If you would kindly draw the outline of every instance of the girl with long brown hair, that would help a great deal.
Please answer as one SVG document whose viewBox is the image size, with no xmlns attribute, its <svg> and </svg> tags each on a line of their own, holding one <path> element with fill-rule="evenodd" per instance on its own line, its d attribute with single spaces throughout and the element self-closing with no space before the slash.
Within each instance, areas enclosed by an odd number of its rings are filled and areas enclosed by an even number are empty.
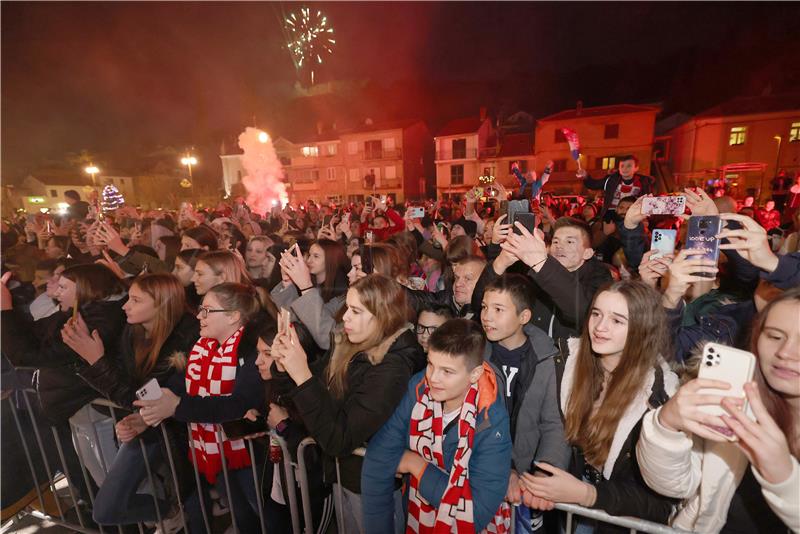
<svg viewBox="0 0 800 534">
<path fill-rule="evenodd" d="M 338 479 L 344 490 L 344 515 L 348 532 L 362 532 L 360 498 L 361 458 L 351 454 L 354 449 L 363 445 L 386 422 L 403 396 L 409 379 L 424 366 L 425 357 L 408 322 L 405 289 L 392 280 L 379 275 L 370 275 L 353 283 L 346 295 L 346 309 L 342 323 L 334 332 L 334 345 L 325 356 L 310 366 L 294 329 L 277 337 L 272 349 L 273 356 L 288 375 L 278 375 L 293 382 L 294 386 L 287 395 L 297 409 L 311 437 L 315 439 L 325 454 L 326 480 L 335 481 L 333 457 L 340 458 L 341 475 Z"/>
<path fill-rule="evenodd" d="M 580 339 L 569 339 L 569 355 L 565 363 L 560 388 L 559 400 L 565 419 L 565 434 L 574 451 L 569 473 L 547 464 L 536 464 L 545 476 L 526 474 L 522 476 L 523 489 L 539 499 L 537 508 L 550 508 L 554 502 L 573 503 L 604 510 L 611 515 L 629 515 L 665 523 L 672 509 L 673 502 L 650 489 L 642 481 L 633 455 L 643 416 L 649 409 L 659 406 L 677 389 L 678 379 L 663 359 L 661 354 L 670 354 L 665 315 L 657 292 L 640 281 L 619 281 L 600 289 L 594 299 Z M 581 521 L 576 533 L 603 532 L 605 527 Z"/>
<path fill-rule="evenodd" d="M 699 532 L 745 532 L 758 534 L 787 531 L 800 532 L 800 358 L 800 287 L 787 291 L 767 304 L 758 316 L 752 332 L 750 349 L 757 361 L 753 382 L 745 385 L 745 391 L 753 417 L 744 414 L 742 400 L 710 394 L 701 394 L 698 389 L 729 389 L 728 383 L 698 378 L 688 381 L 668 403 L 645 417 L 637 452 L 644 480 L 657 491 L 683 500 L 681 508 L 671 524 L 676 527 Z M 728 427 L 735 435 L 736 441 L 732 442 L 709 430 L 707 426 Z M 721 405 L 730 415 L 712 416 L 698 408 L 703 405 Z"/>
<path fill-rule="evenodd" d="M 146 476 L 140 444 L 134 439 L 141 434 L 149 463 L 154 466 L 164 460 L 160 445 L 160 432 L 152 429 L 146 432 L 147 426 L 132 404 L 136 399 L 135 392 L 153 378 L 160 384 L 166 384 L 176 372 L 176 356 L 185 356 L 199 335 L 198 320 L 187 312 L 183 286 L 175 276 L 170 274 L 148 274 L 137 278 L 130 287 L 127 301 L 122 307 L 128 319 L 119 343 L 105 343 L 90 332 L 84 323 L 68 324 L 62 332 L 65 343 L 78 353 L 89 365 L 80 371 L 80 376 L 100 394 L 133 413 L 124 417 L 116 423 L 116 434 L 122 444 L 95 499 L 93 512 L 95 521 L 101 524 L 124 524 L 156 520 L 157 516 L 151 495 L 137 494 L 137 489 Z M 162 503 L 161 516 L 166 517 L 168 510 L 166 503 Z M 181 429 L 169 426 L 171 433 L 180 433 Z"/>
</svg>

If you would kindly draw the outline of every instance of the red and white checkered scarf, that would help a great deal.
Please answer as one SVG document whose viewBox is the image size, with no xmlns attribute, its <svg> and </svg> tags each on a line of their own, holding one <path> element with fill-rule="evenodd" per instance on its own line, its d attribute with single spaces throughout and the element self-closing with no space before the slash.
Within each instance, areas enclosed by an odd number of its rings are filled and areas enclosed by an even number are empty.
<svg viewBox="0 0 800 534">
<path fill-rule="evenodd" d="M 419 481 L 413 474 L 410 478 L 408 505 L 408 517 L 406 534 L 475 533 L 472 496 L 469 478 L 469 465 L 475 433 L 476 419 L 479 412 L 481 389 L 488 398 L 488 392 L 481 382 L 487 379 L 494 383 L 496 396 L 496 384 L 492 370 L 484 370 L 484 377 L 476 384 L 472 384 L 462 405 L 458 423 L 458 442 L 447 486 L 437 509 L 430 505 L 419 492 Z M 426 380 L 412 410 L 410 426 L 410 449 L 420 454 L 428 462 L 444 470 L 443 445 L 444 437 L 443 404 L 430 398 L 429 387 Z M 504 534 L 510 532 L 511 522 L 511 508 L 503 501 L 492 520 L 482 532 Z"/>
<path fill-rule="evenodd" d="M 235 383 L 237 368 L 240 364 L 238 356 L 238 347 L 243 331 L 242 326 L 222 344 L 211 338 L 201 338 L 192 349 L 188 361 L 185 378 L 186 391 L 189 396 L 228 396 L 232 394 Z M 243 439 L 227 440 L 221 425 L 192 422 L 191 427 L 191 445 L 194 449 L 198 471 L 202 473 L 210 484 L 214 484 L 222 466 L 217 437 L 217 430 L 221 432 L 225 457 L 228 469 L 239 469 L 250 465 L 250 459 Z"/>
</svg>

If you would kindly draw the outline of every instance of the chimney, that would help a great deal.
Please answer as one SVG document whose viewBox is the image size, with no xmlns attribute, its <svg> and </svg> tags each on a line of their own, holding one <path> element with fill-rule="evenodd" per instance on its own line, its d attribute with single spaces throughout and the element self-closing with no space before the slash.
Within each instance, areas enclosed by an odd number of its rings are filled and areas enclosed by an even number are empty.
<svg viewBox="0 0 800 534">
<path fill-rule="evenodd" d="M 479 116 L 481 121 L 484 121 L 487 117 L 487 109 L 485 106 L 481 106 L 479 112 Z"/>
<path fill-rule="evenodd" d="M 318 135 L 321 135 L 323 132 L 323 122 L 321 121 L 317 121 L 316 124 L 316 130 Z"/>
<path fill-rule="evenodd" d="M 582 112 L 583 105 L 583 101 L 582 100 L 578 100 L 576 104 L 576 115 L 580 116 Z"/>
<path fill-rule="evenodd" d="M 370 126 L 368 125 L 373 125 L 373 119 L 368 117 L 367 117 L 364 122 L 365 125 Z"/>
</svg>

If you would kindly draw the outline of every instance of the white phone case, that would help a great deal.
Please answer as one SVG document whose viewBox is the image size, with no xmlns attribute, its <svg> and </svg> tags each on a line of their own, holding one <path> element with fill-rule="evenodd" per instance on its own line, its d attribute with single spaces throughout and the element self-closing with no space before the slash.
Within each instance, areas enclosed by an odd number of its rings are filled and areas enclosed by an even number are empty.
<svg viewBox="0 0 800 534">
<path fill-rule="evenodd" d="M 729 390 L 723 390 L 706 388 L 698 391 L 699 395 L 714 395 L 744 399 L 744 412 L 753 419 L 743 388 L 746 383 L 752 381 L 756 363 L 756 359 L 752 353 L 715 343 L 708 343 L 704 346 L 698 377 L 726 382 L 732 386 Z M 714 416 L 729 415 L 722 406 L 705 405 L 699 409 Z M 730 441 L 737 441 L 736 435 L 731 436 L 717 432 Z"/>
<path fill-rule="evenodd" d="M 155 378 L 151 378 L 145 385 L 136 392 L 136 397 L 140 400 L 156 400 L 161 398 L 162 394 L 161 387 L 158 382 Z"/>
</svg>

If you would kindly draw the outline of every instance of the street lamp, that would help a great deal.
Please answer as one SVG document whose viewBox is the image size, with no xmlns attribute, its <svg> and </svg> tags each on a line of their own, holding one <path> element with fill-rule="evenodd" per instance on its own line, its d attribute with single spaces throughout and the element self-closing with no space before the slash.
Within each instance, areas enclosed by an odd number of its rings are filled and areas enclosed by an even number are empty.
<svg viewBox="0 0 800 534">
<path fill-rule="evenodd" d="M 96 176 L 99 172 L 99 168 L 92 164 L 91 164 L 85 168 L 85 172 L 91 175 L 93 183 L 96 187 Z"/>
<path fill-rule="evenodd" d="M 194 195 L 193 183 L 192 170 L 192 166 L 197 164 L 198 162 L 197 158 L 187 152 L 186 156 L 181 158 L 181 164 L 188 167 L 189 181 L 189 186 L 187 186 L 191 188 L 191 192 L 192 198 Z"/>
</svg>

